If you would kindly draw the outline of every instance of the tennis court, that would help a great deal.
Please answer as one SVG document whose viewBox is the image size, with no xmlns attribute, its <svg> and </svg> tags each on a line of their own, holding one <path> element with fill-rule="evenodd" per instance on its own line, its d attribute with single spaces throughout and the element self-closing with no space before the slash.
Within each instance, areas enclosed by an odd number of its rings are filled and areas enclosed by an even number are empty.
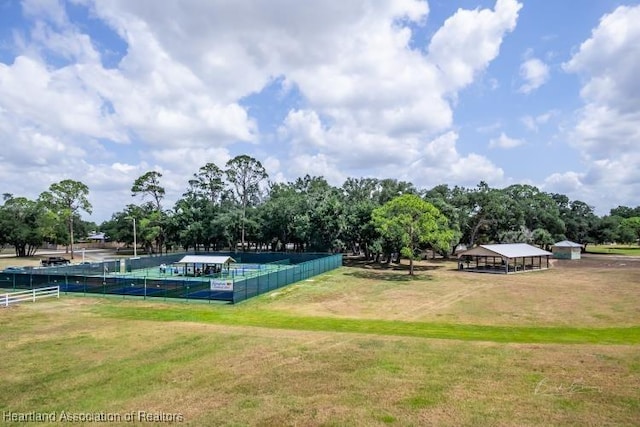
<svg viewBox="0 0 640 427">
<path fill-rule="evenodd" d="M 200 265 L 196 264 L 194 268 L 185 266 L 178 264 L 169 264 L 158 266 L 142 268 L 126 272 L 114 271 L 106 271 L 102 276 L 113 277 L 128 277 L 154 279 L 177 279 L 191 281 L 201 281 L 211 278 L 221 279 L 250 277 L 292 267 L 292 265 L 270 264 L 239 264 L 231 264 L 229 268 L 216 272 L 207 272 L 206 265 Z"/>
<path fill-rule="evenodd" d="M 9 289 L 29 289 L 45 286 L 60 286 L 60 292 L 67 293 L 118 295 L 135 297 L 172 298 L 217 301 L 236 303 L 244 300 L 339 267 L 342 263 L 342 254 L 306 253 L 248 253 L 236 254 L 216 253 L 212 254 L 178 254 L 130 259 L 110 260 L 89 265 L 75 265 L 60 267 L 35 269 L 21 273 L 0 273 L 0 284 Z M 243 258 L 246 262 L 236 262 L 230 255 L 238 259 Z"/>
</svg>

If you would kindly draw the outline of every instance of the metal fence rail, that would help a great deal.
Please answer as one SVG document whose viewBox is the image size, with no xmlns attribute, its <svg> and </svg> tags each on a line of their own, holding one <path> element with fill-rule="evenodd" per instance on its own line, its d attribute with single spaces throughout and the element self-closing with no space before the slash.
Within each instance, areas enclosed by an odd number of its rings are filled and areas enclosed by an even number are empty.
<svg viewBox="0 0 640 427">
<path fill-rule="evenodd" d="M 11 304 L 26 301 L 34 302 L 38 299 L 50 297 L 60 298 L 60 290 L 59 286 L 50 286 L 52 287 L 38 288 L 29 290 L 0 294 L 0 305 L 7 307 Z"/>
</svg>

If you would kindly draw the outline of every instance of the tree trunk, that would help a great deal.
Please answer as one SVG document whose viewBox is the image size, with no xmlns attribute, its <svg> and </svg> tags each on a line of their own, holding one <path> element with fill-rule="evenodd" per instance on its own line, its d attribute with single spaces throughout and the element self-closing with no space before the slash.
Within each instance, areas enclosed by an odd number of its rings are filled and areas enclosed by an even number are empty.
<svg viewBox="0 0 640 427">
<path fill-rule="evenodd" d="M 472 232 L 470 236 L 470 243 L 469 241 L 470 248 L 473 247 L 477 234 L 479 230 L 485 222 L 485 220 L 481 218 L 478 222 L 474 227 Z"/>
<path fill-rule="evenodd" d="M 412 276 L 414 275 L 414 264 L 413 257 L 410 257 L 409 260 L 410 262 L 409 275 Z"/>
</svg>

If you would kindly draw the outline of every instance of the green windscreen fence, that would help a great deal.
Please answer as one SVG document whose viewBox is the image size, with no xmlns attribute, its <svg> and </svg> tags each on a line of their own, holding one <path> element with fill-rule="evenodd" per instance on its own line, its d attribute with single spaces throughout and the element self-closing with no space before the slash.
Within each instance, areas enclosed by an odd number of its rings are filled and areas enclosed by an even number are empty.
<svg viewBox="0 0 640 427">
<path fill-rule="evenodd" d="M 312 259 L 285 267 L 270 271 L 250 277 L 234 279 L 231 284 L 233 288 L 233 302 L 236 303 L 247 299 L 273 290 L 299 281 L 308 279 L 314 276 L 337 268 L 342 266 L 342 254 L 336 254 Z"/>
<path fill-rule="evenodd" d="M 241 253 L 219 252 L 213 253 L 187 253 L 114 260 L 88 264 L 29 269 L 22 272 L 8 272 L 0 273 L 0 288 L 11 289 L 30 289 L 49 286 L 59 286 L 62 293 L 98 294 L 150 298 L 174 298 L 190 300 L 203 300 L 236 303 L 247 299 L 320 274 L 342 266 L 342 254 L 310 253 Z M 179 261 L 184 255 L 203 255 L 230 256 L 237 262 L 217 274 L 186 277 L 173 271 L 171 267 L 159 274 L 158 269 L 159 265 L 171 265 Z"/>
</svg>

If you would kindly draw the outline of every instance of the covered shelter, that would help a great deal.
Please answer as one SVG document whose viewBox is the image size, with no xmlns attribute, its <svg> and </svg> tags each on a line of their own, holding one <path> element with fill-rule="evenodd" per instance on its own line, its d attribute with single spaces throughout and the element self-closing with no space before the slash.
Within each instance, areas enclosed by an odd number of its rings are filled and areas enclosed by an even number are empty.
<svg viewBox="0 0 640 427">
<path fill-rule="evenodd" d="M 193 255 L 186 255 L 181 260 L 174 263 L 181 266 L 183 276 L 184 275 L 193 275 L 197 276 L 204 275 L 214 275 L 225 270 L 229 273 L 230 264 L 236 262 L 234 259 L 228 256 Z"/>
<path fill-rule="evenodd" d="M 557 259 L 565 259 L 574 260 L 581 259 L 582 246 L 581 244 L 566 240 L 553 244 L 552 249 L 553 257 Z"/>
<path fill-rule="evenodd" d="M 549 258 L 554 254 L 531 245 L 523 243 L 514 243 L 512 244 L 496 244 L 480 245 L 471 249 L 462 252 L 458 254 L 458 269 L 462 271 L 480 272 L 504 274 L 546 269 L 550 268 Z"/>
</svg>

